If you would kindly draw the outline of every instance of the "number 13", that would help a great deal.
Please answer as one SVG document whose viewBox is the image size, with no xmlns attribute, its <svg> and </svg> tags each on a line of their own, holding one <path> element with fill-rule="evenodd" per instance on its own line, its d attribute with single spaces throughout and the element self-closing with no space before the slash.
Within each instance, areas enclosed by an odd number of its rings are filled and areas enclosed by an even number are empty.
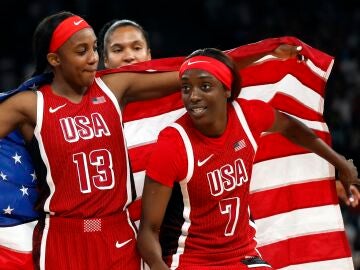
<svg viewBox="0 0 360 270">
<path fill-rule="evenodd" d="M 73 162 L 77 165 L 77 170 L 78 178 L 80 186 L 80 191 L 83 193 L 90 193 L 92 189 L 91 190 L 90 176 L 88 166 L 95 166 L 97 174 L 91 176 L 92 181 L 94 186 L 98 189 L 102 190 L 106 189 L 110 189 L 114 187 L 114 175 L 112 159 L 111 153 L 105 149 L 97 149 L 99 150 L 94 150 L 89 153 L 88 158 L 84 152 L 77 153 L 73 155 Z"/>
</svg>

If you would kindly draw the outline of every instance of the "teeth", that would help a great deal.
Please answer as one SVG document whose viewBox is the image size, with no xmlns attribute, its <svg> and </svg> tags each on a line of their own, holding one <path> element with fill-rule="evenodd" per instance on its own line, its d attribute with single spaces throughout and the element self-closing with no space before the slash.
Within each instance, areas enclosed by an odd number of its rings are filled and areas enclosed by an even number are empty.
<svg viewBox="0 0 360 270">
<path fill-rule="evenodd" d="M 192 112 L 199 113 L 203 111 L 205 110 L 202 108 L 193 108 L 192 110 L 194 111 Z"/>
</svg>

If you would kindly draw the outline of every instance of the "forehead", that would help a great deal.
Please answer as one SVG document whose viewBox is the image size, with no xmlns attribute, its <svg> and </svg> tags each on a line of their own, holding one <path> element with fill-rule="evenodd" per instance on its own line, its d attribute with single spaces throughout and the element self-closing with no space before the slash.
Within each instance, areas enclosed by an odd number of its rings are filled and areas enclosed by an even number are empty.
<svg viewBox="0 0 360 270">
<path fill-rule="evenodd" d="M 77 32 L 67 40 L 64 44 L 65 45 L 76 46 L 80 44 L 92 44 L 96 42 L 96 36 L 92 28 L 85 28 Z"/>
<path fill-rule="evenodd" d="M 208 78 L 217 80 L 216 77 L 209 72 L 205 70 L 199 69 L 188 69 L 182 74 L 181 78 L 182 80 L 195 79 L 203 79 Z"/>
<path fill-rule="evenodd" d="M 137 28 L 133 26 L 119 26 L 113 30 L 110 34 L 109 37 L 109 41 L 112 42 L 116 42 L 120 43 L 126 40 L 144 41 L 145 43 L 145 39 L 141 31 Z"/>
</svg>

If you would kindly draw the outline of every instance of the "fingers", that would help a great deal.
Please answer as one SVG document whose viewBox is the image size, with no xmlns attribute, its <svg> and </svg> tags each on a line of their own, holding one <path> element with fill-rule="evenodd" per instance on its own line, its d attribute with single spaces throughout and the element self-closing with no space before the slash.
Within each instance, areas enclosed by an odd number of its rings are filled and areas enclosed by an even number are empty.
<svg viewBox="0 0 360 270">
<path fill-rule="evenodd" d="M 297 62 L 299 63 L 303 61 L 305 61 L 305 56 L 299 52 L 303 51 L 301 50 L 303 49 L 301 45 L 297 46 L 296 47 L 296 54 Z"/>
<path fill-rule="evenodd" d="M 352 185 L 351 185 L 349 189 L 351 195 L 350 196 L 348 200 L 348 204 L 346 205 L 349 205 L 353 207 L 355 207 L 359 204 L 360 198 L 360 193 L 356 186 Z"/>
<path fill-rule="evenodd" d="M 353 208 L 358 206 L 360 201 L 360 193 L 358 189 L 355 185 L 351 185 L 349 188 L 349 192 L 347 193 L 342 183 L 338 180 L 336 182 L 336 190 L 339 200 L 346 204 L 348 206 Z"/>
</svg>

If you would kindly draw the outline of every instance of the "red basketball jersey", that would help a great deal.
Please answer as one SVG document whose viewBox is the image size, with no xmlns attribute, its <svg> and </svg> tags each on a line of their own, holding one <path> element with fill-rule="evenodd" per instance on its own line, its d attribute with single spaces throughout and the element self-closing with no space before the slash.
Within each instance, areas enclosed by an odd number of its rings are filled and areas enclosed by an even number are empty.
<svg viewBox="0 0 360 270">
<path fill-rule="evenodd" d="M 49 84 L 43 87 L 38 91 L 37 106 L 37 122 L 35 130 L 35 135 L 39 146 L 41 157 L 46 167 L 46 183 L 48 188 L 43 189 L 40 195 L 43 199 L 42 207 L 45 212 L 62 217 L 86 218 L 93 217 L 102 217 L 120 213 L 131 200 L 131 190 L 128 157 L 123 134 L 121 112 L 116 98 L 101 80 L 97 78 L 84 95 L 80 103 L 74 103 L 63 97 L 54 94 Z"/>
<path fill-rule="evenodd" d="M 174 124 L 164 130 L 159 137 L 158 145 L 154 152 L 147 169 L 147 173 L 149 177 L 166 185 L 173 186 L 173 190 L 160 233 L 160 242 L 162 247 L 164 259 L 172 269 L 194 266 L 226 266 L 239 264 L 245 258 L 259 255 L 255 248 L 255 226 L 251 219 L 249 208 L 249 187 L 253 162 L 257 147 L 257 141 L 262 131 L 268 129 L 274 121 L 273 109 L 263 102 L 240 101 L 241 108 L 237 100 L 228 106 L 228 122 L 224 134 L 217 138 L 209 138 L 200 133 L 194 126 L 187 113 Z M 253 128 L 249 127 L 247 119 L 253 123 Z M 174 155 L 171 163 L 169 155 Z M 167 154 L 163 153 L 166 147 Z"/>
</svg>

